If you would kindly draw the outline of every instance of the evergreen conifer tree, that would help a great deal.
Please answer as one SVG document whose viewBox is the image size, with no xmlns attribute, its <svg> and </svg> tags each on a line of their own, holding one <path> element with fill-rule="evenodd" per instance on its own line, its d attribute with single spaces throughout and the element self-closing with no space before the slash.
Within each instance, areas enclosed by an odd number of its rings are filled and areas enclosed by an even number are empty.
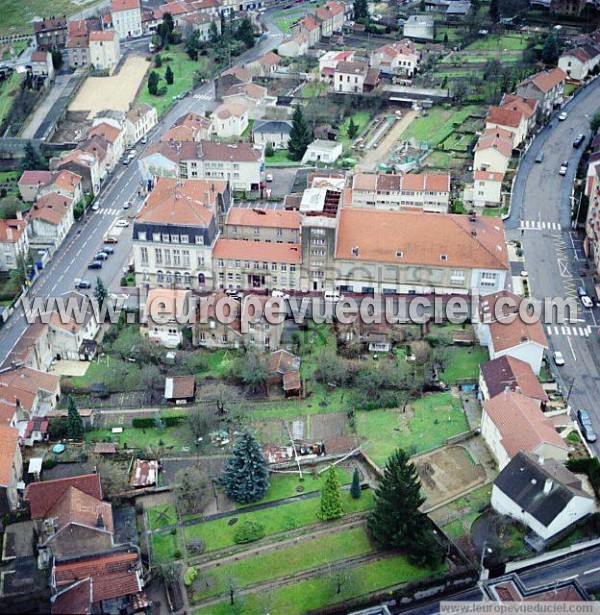
<svg viewBox="0 0 600 615">
<path fill-rule="evenodd" d="M 335 466 L 331 466 L 329 470 L 324 484 L 321 490 L 321 494 L 320 507 L 316 515 L 323 521 L 327 521 L 339 518 L 343 515 L 340 486 Z"/>
<path fill-rule="evenodd" d="M 68 401 L 67 428 L 67 438 L 78 441 L 82 439 L 84 431 L 82 419 L 79 413 L 73 397 L 69 394 Z"/>
</svg>

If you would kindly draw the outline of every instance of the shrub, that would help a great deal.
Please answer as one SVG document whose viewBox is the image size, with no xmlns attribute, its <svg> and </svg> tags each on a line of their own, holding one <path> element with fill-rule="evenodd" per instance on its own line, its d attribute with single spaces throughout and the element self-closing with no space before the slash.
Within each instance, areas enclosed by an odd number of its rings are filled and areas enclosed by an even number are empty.
<svg viewBox="0 0 600 615">
<path fill-rule="evenodd" d="M 256 541 L 264 537 L 265 535 L 265 528 L 263 524 L 256 521 L 248 520 L 241 523 L 234 532 L 233 539 L 236 544 L 244 544 Z"/>
<path fill-rule="evenodd" d="M 45 459 L 42 463 L 42 468 L 45 469 L 50 469 L 54 468 L 57 464 L 56 460 L 52 458 L 48 458 L 50 459 Z"/>
<path fill-rule="evenodd" d="M 143 429 L 148 428 L 152 428 L 155 426 L 155 422 L 154 418 L 146 417 L 141 417 L 137 418 L 132 418 L 132 426 L 135 428 L 139 428 Z"/>
<path fill-rule="evenodd" d="M 175 549 L 177 550 L 174 550 L 173 555 L 174 559 L 179 559 L 182 557 L 182 553 L 179 549 Z"/>
<path fill-rule="evenodd" d="M 189 567 L 186 571 L 183 579 L 186 586 L 190 587 L 196 578 L 197 578 L 198 574 L 197 569 L 194 567 Z"/>
</svg>

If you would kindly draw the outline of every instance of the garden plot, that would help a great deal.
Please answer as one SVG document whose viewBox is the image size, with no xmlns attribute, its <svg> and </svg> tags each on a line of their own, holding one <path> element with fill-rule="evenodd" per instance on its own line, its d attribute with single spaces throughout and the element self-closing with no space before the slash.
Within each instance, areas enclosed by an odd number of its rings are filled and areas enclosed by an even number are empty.
<svg viewBox="0 0 600 615">
<path fill-rule="evenodd" d="M 428 510 L 444 502 L 485 481 L 486 473 L 483 465 L 475 463 L 466 449 L 461 446 L 449 446 L 421 456 L 413 460 L 418 472 L 426 499 L 424 507 Z"/>
</svg>

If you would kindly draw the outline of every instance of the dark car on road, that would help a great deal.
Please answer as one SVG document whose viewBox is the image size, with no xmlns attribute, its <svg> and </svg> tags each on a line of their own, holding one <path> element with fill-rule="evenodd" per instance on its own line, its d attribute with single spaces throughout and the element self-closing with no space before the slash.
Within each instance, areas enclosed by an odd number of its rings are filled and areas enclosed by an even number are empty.
<svg viewBox="0 0 600 615">
<path fill-rule="evenodd" d="M 577 419 L 579 423 L 582 433 L 585 439 L 589 442 L 594 442 L 597 440 L 597 436 L 593 428 L 590 417 L 587 411 L 580 408 L 577 412 Z"/>
<path fill-rule="evenodd" d="M 573 147 L 575 148 L 579 148 L 583 143 L 585 139 L 585 135 L 583 134 L 578 134 L 573 142 Z"/>
<path fill-rule="evenodd" d="M 103 264 L 102 261 L 97 260 L 93 260 L 88 266 L 88 269 L 101 269 Z"/>
<path fill-rule="evenodd" d="M 86 280 L 76 280 L 75 284 L 74 286 L 76 290 L 84 290 L 91 289 L 92 287 L 92 283 Z"/>
<path fill-rule="evenodd" d="M 544 157 L 544 152 L 539 152 L 535 159 L 536 164 L 537 163 L 541 163 L 543 161 Z"/>
</svg>

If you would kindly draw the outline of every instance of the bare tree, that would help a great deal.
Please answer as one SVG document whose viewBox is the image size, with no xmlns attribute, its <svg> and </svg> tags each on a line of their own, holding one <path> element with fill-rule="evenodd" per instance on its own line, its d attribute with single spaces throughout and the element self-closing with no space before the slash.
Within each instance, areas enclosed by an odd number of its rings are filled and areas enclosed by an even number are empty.
<svg viewBox="0 0 600 615">
<path fill-rule="evenodd" d="M 202 511 L 206 505 L 211 495 L 209 482 L 198 467 L 190 467 L 178 471 L 175 475 L 175 479 L 176 485 L 174 491 L 179 511 L 183 514 L 194 514 Z"/>
</svg>

